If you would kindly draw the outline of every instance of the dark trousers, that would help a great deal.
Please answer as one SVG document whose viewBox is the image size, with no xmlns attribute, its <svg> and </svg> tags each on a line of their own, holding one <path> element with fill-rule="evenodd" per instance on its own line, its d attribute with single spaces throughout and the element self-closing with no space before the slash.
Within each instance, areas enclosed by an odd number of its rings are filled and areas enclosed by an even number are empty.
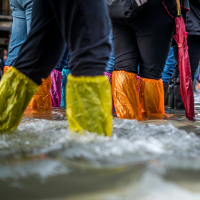
<svg viewBox="0 0 200 200">
<path fill-rule="evenodd" d="M 198 66 L 200 59 L 200 35 L 188 35 L 188 40 L 187 38 L 189 56 L 190 59 L 191 71 L 192 80 L 194 80 L 194 76 Z M 174 48 L 175 68 L 172 77 L 173 78 L 177 78 L 179 77 L 178 60 L 178 48 L 176 44 L 174 47 Z"/>
<path fill-rule="evenodd" d="M 72 75 L 77 76 L 83 75 L 88 76 L 102 75 L 109 59 L 111 47 L 109 41 L 109 35 L 110 31 L 108 15 L 106 7 L 105 0 L 34 0 L 32 18 L 31 29 L 29 34 L 19 53 L 18 57 L 14 65 L 18 70 L 26 75 L 38 84 L 40 84 L 42 78 L 47 78 L 50 73 L 56 66 L 59 62 L 63 54 L 66 44 L 68 45 L 70 53 L 70 60 L 69 67 Z"/>
<path fill-rule="evenodd" d="M 4 69 L 0 68 L 0 81 L 3 75 L 3 70 Z"/>
<path fill-rule="evenodd" d="M 149 1 L 147 6 L 135 18 L 131 19 L 113 19 L 112 22 L 114 43 L 115 55 L 116 61 L 114 70 L 122 70 L 138 74 L 138 65 L 139 67 L 139 75 L 144 78 L 156 79 L 160 79 L 162 76 L 162 72 L 166 62 L 172 41 L 175 26 L 175 22 L 173 18 L 168 14 L 162 3 L 162 0 L 155 0 L 153 1 Z"/>
</svg>

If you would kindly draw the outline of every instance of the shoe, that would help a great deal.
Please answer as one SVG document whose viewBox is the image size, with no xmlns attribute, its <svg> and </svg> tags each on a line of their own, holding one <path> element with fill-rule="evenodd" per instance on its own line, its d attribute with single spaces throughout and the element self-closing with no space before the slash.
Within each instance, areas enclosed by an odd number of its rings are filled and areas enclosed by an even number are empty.
<svg viewBox="0 0 200 200">
<path fill-rule="evenodd" d="M 107 77 L 105 76 L 97 76 L 91 77 L 85 76 L 75 77 L 70 74 L 68 77 L 68 81 L 66 90 L 67 98 L 67 112 L 66 110 L 69 126 L 70 132 L 77 132 L 81 134 L 87 132 L 96 133 L 100 135 L 111 136 L 112 130 L 112 106 L 111 91 L 111 87 Z"/>
<path fill-rule="evenodd" d="M 51 78 L 52 82 L 50 92 L 51 93 L 52 107 L 60 107 L 61 101 L 61 88 L 62 78 L 62 74 L 61 72 L 56 70 L 52 70 L 51 74 Z"/>
<path fill-rule="evenodd" d="M 51 84 L 51 78 L 50 76 L 46 79 L 42 79 L 42 83 L 39 87 L 37 92 L 33 97 L 30 102 L 28 106 L 28 109 L 35 110 L 42 109 L 46 110 L 47 109 L 51 109 L 52 107 L 51 92 L 50 94 Z"/>
<path fill-rule="evenodd" d="M 176 79 L 177 78 L 171 78 L 169 82 L 168 93 L 169 94 L 168 101 L 168 106 L 172 109 L 174 109 L 174 87 Z"/>
<path fill-rule="evenodd" d="M 139 85 L 139 96 L 143 115 L 146 116 L 153 114 L 161 114 L 165 113 L 164 102 L 164 94 L 163 83 L 162 79 L 157 80 L 153 79 L 141 78 L 140 76 Z"/>
<path fill-rule="evenodd" d="M 15 130 L 18 126 L 22 118 L 23 114 L 26 109 L 28 104 L 32 97 L 37 91 L 38 89 L 38 85 L 33 81 L 25 75 L 17 70 L 17 69 L 13 67 L 9 69 L 8 70 L 0 82 L 0 132 L 5 131 L 10 131 Z"/>
<path fill-rule="evenodd" d="M 169 89 L 169 84 L 164 84 L 163 82 L 164 90 L 164 105 L 167 106 L 168 104 L 169 98 L 168 87 Z"/>
<path fill-rule="evenodd" d="M 4 75 L 8 70 L 8 69 L 12 68 L 10 67 L 12 66 L 4 66 Z"/>
<path fill-rule="evenodd" d="M 184 106 L 180 92 L 180 80 L 178 77 L 175 82 L 174 89 L 174 109 L 183 110 L 185 110 Z"/>
<path fill-rule="evenodd" d="M 136 119 L 140 120 L 142 118 L 140 106 L 138 89 L 137 88 L 137 79 L 136 74 L 124 71 L 114 71 L 112 74 L 112 91 L 115 108 L 117 116 L 117 117 L 125 119 Z"/>
<path fill-rule="evenodd" d="M 66 107 L 66 90 L 67 78 L 70 73 L 71 73 L 69 69 L 63 69 L 62 71 L 62 75 L 63 79 L 62 77 L 61 90 L 61 102 L 60 107 Z"/>
</svg>

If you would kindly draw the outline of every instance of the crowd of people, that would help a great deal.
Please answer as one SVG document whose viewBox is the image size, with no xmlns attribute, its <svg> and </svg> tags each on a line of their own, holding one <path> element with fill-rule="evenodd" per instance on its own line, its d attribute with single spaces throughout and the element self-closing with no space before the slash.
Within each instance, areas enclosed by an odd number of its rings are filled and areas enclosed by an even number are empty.
<svg viewBox="0 0 200 200">
<path fill-rule="evenodd" d="M 18 125 L 26 108 L 33 109 L 45 109 L 53 107 L 66 107 L 67 117 L 71 131 L 87 131 L 110 136 L 112 129 L 112 115 L 125 119 L 135 119 L 142 120 L 150 115 L 165 114 L 165 104 L 172 108 L 184 109 L 180 94 L 180 85 L 178 67 L 178 48 L 173 38 L 175 31 L 175 19 L 177 13 L 175 0 L 151 0 L 133 1 L 128 11 L 132 9 L 132 13 L 124 12 L 122 3 L 117 6 L 114 0 L 88 0 L 84 1 L 78 0 L 59 0 L 55 1 L 51 0 L 46 1 L 36 0 L 10 0 L 13 18 L 13 23 L 10 46 L 3 79 L 0 83 L 0 98 L 4 104 L 0 106 L 0 131 L 14 130 Z M 200 0 L 181 0 L 182 14 L 185 20 L 188 37 L 188 43 L 192 77 L 193 81 L 200 58 Z M 126 0 L 126 7 L 132 1 Z"/>
</svg>

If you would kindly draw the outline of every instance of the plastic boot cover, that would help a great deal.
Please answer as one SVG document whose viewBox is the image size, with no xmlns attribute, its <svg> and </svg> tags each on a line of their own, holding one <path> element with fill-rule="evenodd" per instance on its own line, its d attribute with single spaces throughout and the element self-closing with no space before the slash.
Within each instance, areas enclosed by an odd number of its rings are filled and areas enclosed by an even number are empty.
<svg viewBox="0 0 200 200">
<path fill-rule="evenodd" d="M 52 107 L 60 107 L 61 101 L 61 88 L 62 78 L 62 74 L 61 72 L 56 70 L 52 70 L 51 74 L 51 78 L 52 82 L 50 92 L 51 93 Z"/>
<path fill-rule="evenodd" d="M 70 73 L 70 70 L 68 69 L 63 69 L 62 71 L 62 75 L 63 79 L 62 77 L 61 90 L 61 103 L 60 107 L 66 107 L 66 91 L 67 77 Z"/>
<path fill-rule="evenodd" d="M 109 78 L 109 82 L 110 82 L 112 88 L 112 74 L 105 72 L 103 73 Z M 114 102 L 112 98 L 112 115 L 115 116 L 116 116 L 116 112 L 114 106 Z"/>
<path fill-rule="evenodd" d="M 177 78 L 174 86 L 174 109 L 176 109 L 185 110 L 181 95 L 180 94 L 180 82 L 179 78 Z"/>
<path fill-rule="evenodd" d="M 8 69 L 12 68 L 10 67 L 12 66 L 4 66 L 4 75 L 8 70 Z"/>
<path fill-rule="evenodd" d="M 112 128 L 112 115 L 111 108 L 112 110 L 111 97 L 111 89 L 110 84 L 107 77 L 105 76 L 86 77 L 84 76 L 79 77 L 75 77 L 70 74 L 68 77 L 67 92 L 66 90 L 67 98 L 67 116 L 69 124 L 70 131 L 74 132 L 85 133 L 86 130 L 93 133 L 102 134 L 106 136 L 111 136 Z"/>
<path fill-rule="evenodd" d="M 28 106 L 28 109 L 34 110 L 41 109 L 48 109 L 52 108 L 51 93 L 50 94 L 51 84 L 51 78 L 50 76 L 46 79 L 42 79 L 42 83 L 39 87 L 38 91 L 37 92 L 33 97 L 30 102 Z"/>
<path fill-rule="evenodd" d="M 171 78 L 169 83 L 168 94 L 169 94 L 168 105 L 170 108 L 174 109 L 174 90 L 175 78 Z"/>
<path fill-rule="evenodd" d="M 112 90 L 115 107 L 116 113 L 119 118 L 132 119 L 140 119 L 142 118 L 139 100 L 139 94 L 137 88 L 137 79 L 136 74 L 123 71 L 114 71 L 112 75 Z"/>
<path fill-rule="evenodd" d="M 17 70 L 16 68 L 12 67 L 7 72 L 3 77 L 0 83 L 0 131 L 7 131 L 16 129 L 20 122 L 22 118 L 24 112 L 29 102 L 34 94 L 38 89 L 38 85 L 30 79 L 25 75 Z"/>
<path fill-rule="evenodd" d="M 164 94 L 163 83 L 162 79 L 156 80 L 152 79 L 142 78 L 140 77 L 139 87 L 140 89 L 139 93 L 140 101 L 142 109 L 142 114 L 146 115 L 157 114 L 165 113 L 164 104 Z"/>
</svg>

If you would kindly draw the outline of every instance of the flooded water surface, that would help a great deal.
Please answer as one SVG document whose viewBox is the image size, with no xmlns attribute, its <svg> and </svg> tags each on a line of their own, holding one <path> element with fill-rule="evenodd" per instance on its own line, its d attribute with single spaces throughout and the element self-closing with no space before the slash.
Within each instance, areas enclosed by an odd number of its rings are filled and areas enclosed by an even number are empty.
<svg viewBox="0 0 200 200">
<path fill-rule="evenodd" d="M 56 109 L 45 111 L 27 111 L 20 125 L 16 131 L 0 135 L 0 200 L 6 200 L 10 199 L 17 200 L 62 200 L 66 199 L 73 200 L 167 200 L 200 200 L 200 95 L 196 93 L 195 102 L 196 122 L 191 122 L 186 119 L 183 111 L 165 110 L 168 114 L 162 119 L 153 119 L 139 122 L 135 120 L 124 120 L 113 118 L 113 133 L 111 138 L 100 136 L 93 134 L 79 135 L 68 133 L 68 125 L 64 109 Z"/>
</svg>

